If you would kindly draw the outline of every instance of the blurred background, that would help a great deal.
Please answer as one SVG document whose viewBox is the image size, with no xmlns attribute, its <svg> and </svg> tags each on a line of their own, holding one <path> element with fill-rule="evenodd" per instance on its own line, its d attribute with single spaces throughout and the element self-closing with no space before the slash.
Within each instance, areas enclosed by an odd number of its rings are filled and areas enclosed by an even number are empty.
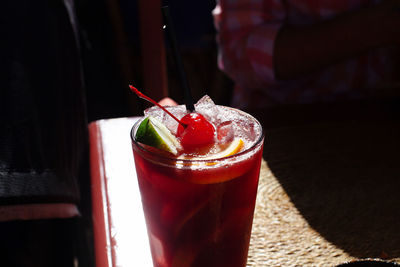
<svg viewBox="0 0 400 267">
<path fill-rule="evenodd" d="M 132 83 L 138 88 L 146 92 L 143 80 L 143 64 L 146 60 L 142 53 L 140 25 L 146 31 L 145 19 L 141 20 L 141 15 L 151 20 L 151 16 L 158 16 L 159 10 L 151 10 L 145 14 L 140 14 L 139 0 L 104 0 L 100 1 L 86 0 L 76 0 L 76 7 L 81 30 L 84 68 L 87 95 L 88 115 L 89 121 L 103 118 L 136 115 L 140 115 L 145 104 L 128 90 L 128 83 Z M 172 19 L 185 69 L 195 102 L 207 93 L 217 104 L 228 104 L 233 84 L 217 67 L 217 50 L 215 36 L 215 30 L 212 19 L 212 10 L 215 6 L 215 0 L 199 1 L 170 0 L 163 3 L 169 6 Z M 183 103 L 182 91 L 177 74 L 176 68 L 167 39 L 164 40 L 168 89 L 167 94 L 179 103 Z"/>
</svg>

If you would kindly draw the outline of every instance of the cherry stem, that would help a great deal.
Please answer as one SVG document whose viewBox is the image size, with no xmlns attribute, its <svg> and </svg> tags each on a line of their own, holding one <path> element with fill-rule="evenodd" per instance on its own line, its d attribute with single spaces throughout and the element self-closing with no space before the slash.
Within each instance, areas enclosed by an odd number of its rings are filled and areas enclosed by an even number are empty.
<svg viewBox="0 0 400 267">
<path fill-rule="evenodd" d="M 131 85 L 129 85 L 130 89 L 139 97 L 157 106 L 167 113 L 169 115 L 185 128 L 187 127 L 187 124 L 183 123 L 164 107 L 149 97 L 140 92 L 138 89 Z"/>
</svg>

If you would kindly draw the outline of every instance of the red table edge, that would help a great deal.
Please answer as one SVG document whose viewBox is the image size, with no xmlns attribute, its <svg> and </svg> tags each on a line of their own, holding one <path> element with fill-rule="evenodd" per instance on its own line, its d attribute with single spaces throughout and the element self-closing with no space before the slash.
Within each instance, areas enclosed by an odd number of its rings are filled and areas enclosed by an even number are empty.
<svg viewBox="0 0 400 267">
<path fill-rule="evenodd" d="M 91 194 L 92 200 L 92 213 L 94 241 L 94 250 L 96 267 L 110 267 L 114 266 L 115 260 L 112 253 L 111 235 L 110 228 L 111 219 L 108 204 L 108 197 L 106 189 L 107 187 L 107 181 L 105 178 L 105 165 L 104 165 L 101 133 L 99 130 L 99 124 L 101 121 L 90 122 L 88 127 L 89 131 L 89 142 L 90 148 L 89 152 L 90 158 Z"/>
</svg>

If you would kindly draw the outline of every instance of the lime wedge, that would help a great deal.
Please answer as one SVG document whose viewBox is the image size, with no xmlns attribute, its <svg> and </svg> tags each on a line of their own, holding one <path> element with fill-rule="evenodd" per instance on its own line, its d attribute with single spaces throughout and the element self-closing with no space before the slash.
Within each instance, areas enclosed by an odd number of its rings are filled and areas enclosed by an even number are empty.
<svg viewBox="0 0 400 267">
<path fill-rule="evenodd" d="M 171 153 L 177 155 L 180 148 L 180 144 L 176 137 L 172 134 L 166 126 L 156 118 L 149 116 L 144 119 L 139 126 L 135 137 L 137 141 L 146 145 L 154 147 Z"/>
</svg>

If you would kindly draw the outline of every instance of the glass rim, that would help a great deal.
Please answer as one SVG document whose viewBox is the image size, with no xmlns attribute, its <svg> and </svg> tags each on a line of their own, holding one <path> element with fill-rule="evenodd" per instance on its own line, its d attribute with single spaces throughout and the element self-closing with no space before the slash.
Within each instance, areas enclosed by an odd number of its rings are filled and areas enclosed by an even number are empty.
<svg viewBox="0 0 400 267">
<path fill-rule="evenodd" d="M 265 138 L 265 132 L 263 127 L 259 121 L 253 116 L 239 109 L 236 109 L 235 110 L 240 112 L 251 118 L 259 125 L 261 132 L 257 140 L 248 148 L 235 154 L 228 156 L 219 158 L 211 159 L 182 159 L 174 157 L 169 157 L 155 152 L 147 149 L 138 142 L 135 139 L 134 135 L 134 131 L 143 120 L 146 116 L 141 116 L 139 120 L 135 122 L 131 129 L 130 133 L 131 141 L 142 151 L 158 158 L 165 161 L 165 160 L 183 163 L 199 163 L 222 162 L 231 159 L 238 158 L 253 151 Z M 234 108 L 224 106 L 225 108 L 235 109 Z"/>
</svg>

